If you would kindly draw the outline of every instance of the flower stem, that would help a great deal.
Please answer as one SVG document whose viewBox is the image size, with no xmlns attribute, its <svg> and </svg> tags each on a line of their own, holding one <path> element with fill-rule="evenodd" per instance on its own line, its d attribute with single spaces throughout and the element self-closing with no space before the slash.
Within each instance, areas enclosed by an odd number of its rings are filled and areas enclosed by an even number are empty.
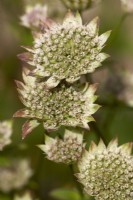
<svg viewBox="0 0 133 200">
<path fill-rule="evenodd" d="M 73 180 L 78 191 L 81 197 L 81 200 L 85 199 L 84 198 L 84 196 L 82 188 L 80 184 L 76 179 L 75 174 L 74 176 L 75 172 L 74 167 L 71 163 L 71 165 L 69 165 L 71 172 L 72 172 Z"/>
<path fill-rule="evenodd" d="M 99 137 L 103 140 L 104 144 L 107 145 L 107 141 L 106 136 L 105 138 L 98 126 L 96 122 L 92 122 L 90 126 L 91 130 L 93 130 L 97 135 Z"/>
<path fill-rule="evenodd" d="M 129 14 L 128 13 L 124 13 L 121 18 L 116 27 L 112 33 L 112 34 L 109 41 L 109 45 L 107 46 L 109 46 L 113 43 L 114 43 L 118 36 L 121 28 L 123 24 L 123 23 Z"/>
</svg>

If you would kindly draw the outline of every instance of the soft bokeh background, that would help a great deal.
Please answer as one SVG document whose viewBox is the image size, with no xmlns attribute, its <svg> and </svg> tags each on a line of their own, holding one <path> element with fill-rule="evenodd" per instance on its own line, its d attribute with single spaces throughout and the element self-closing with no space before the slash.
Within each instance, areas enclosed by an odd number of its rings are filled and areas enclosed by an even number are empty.
<svg viewBox="0 0 133 200">
<path fill-rule="evenodd" d="M 104 62 L 103 66 L 94 73 L 92 77 L 93 82 L 99 82 L 99 88 L 98 92 L 99 96 L 98 102 L 103 106 L 95 115 L 97 127 L 93 129 L 93 123 L 90 133 L 86 133 L 86 138 L 89 144 L 90 139 L 98 140 L 100 134 L 107 143 L 114 137 L 118 137 L 120 144 L 128 142 L 133 140 L 133 107 L 129 105 L 133 100 L 133 27 L 132 23 L 133 19 L 133 15 L 126 16 L 122 23 L 121 19 L 124 14 L 121 8 L 120 1 L 116 0 L 112 1 L 108 0 L 104 0 L 102 5 L 98 6 L 83 13 L 83 17 L 84 23 L 86 23 L 95 16 L 99 15 L 100 19 L 100 33 L 110 30 L 114 30 L 110 39 L 105 49 L 111 56 L 108 61 Z M 49 17 L 57 21 L 61 21 L 65 14 L 66 10 L 59 0 L 45 0 L 39 1 L 10 0 L 1 0 L 0 3 L 0 81 L 0 120 L 10 119 L 17 110 L 23 107 L 18 98 L 14 80 L 21 80 L 22 63 L 17 59 L 17 54 L 23 52 L 22 45 L 32 45 L 32 39 L 31 32 L 27 29 L 21 26 L 19 18 L 24 12 L 25 5 L 29 3 L 31 4 L 39 2 L 45 3 L 48 5 Z M 21 128 L 24 121 L 21 119 L 14 119 L 13 136 L 13 144 L 0 153 L 1 158 L 5 156 L 16 157 L 21 155 L 23 156 L 27 156 L 31 159 L 31 163 L 35 173 L 32 179 L 25 189 L 33 190 L 36 196 L 37 196 L 42 200 L 50 200 L 49 193 L 54 189 L 66 186 L 67 187 L 73 187 L 74 184 L 69 167 L 61 164 L 55 164 L 45 159 L 43 153 L 35 146 L 38 144 L 43 143 L 44 138 L 43 131 L 44 133 L 43 127 L 40 127 L 35 130 L 23 141 L 21 139 Z M 1 194 L 0 200 L 6 198 L 11 200 L 13 193 L 5 194 Z M 125 72 L 128 72 L 130 76 L 125 76 Z"/>
</svg>

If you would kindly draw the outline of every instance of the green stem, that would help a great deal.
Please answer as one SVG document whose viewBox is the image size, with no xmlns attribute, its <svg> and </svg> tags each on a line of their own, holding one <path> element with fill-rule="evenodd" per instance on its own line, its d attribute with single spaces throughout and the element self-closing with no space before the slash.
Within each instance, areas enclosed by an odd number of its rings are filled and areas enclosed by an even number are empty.
<svg viewBox="0 0 133 200">
<path fill-rule="evenodd" d="M 109 43 L 109 45 L 107 46 L 109 46 L 113 43 L 114 43 L 116 39 L 117 39 L 121 28 L 123 24 L 123 23 L 129 14 L 128 13 L 124 13 L 120 20 L 115 29 L 112 33 Z"/>
<path fill-rule="evenodd" d="M 74 167 L 72 164 L 70 165 L 69 166 L 72 173 L 73 179 L 73 180 L 78 191 L 81 197 L 81 200 L 85 199 L 84 198 L 84 196 L 82 188 L 80 184 L 77 180 L 74 174 L 75 174 Z"/>
<path fill-rule="evenodd" d="M 101 131 L 98 126 L 96 122 L 92 122 L 90 125 L 91 130 L 92 130 L 96 133 L 98 137 L 102 139 L 105 145 L 107 145 L 107 141 L 106 137 L 104 137 L 103 133 Z"/>
</svg>

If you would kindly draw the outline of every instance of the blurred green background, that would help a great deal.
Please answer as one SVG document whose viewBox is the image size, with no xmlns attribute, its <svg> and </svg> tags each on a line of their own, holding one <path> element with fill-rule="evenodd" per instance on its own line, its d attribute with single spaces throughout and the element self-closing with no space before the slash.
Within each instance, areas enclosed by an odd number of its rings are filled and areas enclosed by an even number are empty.
<svg viewBox="0 0 133 200">
<path fill-rule="evenodd" d="M 108 0 L 104 0 L 103 3 L 95 8 L 88 10 L 83 13 L 83 19 L 84 23 L 89 22 L 94 17 L 98 15 L 100 18 L 100 33 L 104 32 L 108 30 L 113 30 L 112 35 L 104 51 L 111 55 L 108 61 L 104 62 L 102 67 L 97 71 L 96 77 L 94 76 L 93 82 L 99 82 L 99 88 L 98 92 L 99 96 L 98 101 L 103 107 L 95 114 L 97 129 L 93 129 L 93 124 L 89 125 L 92 127 L 91 132 L 87 132 L 85 136 L 89 144 L 91 139 L 98 141 L 100 133 L 107 143 L 114 137 L 118 137 L 120 144 L 128 142 L 133 140 L 133 107 L 129 106 L 127 102 L 118 98 L 118 92 L 122 93 L 123 87 L 119 89 L 120 82 L 116 75 L 118 75 L 117 69 L 118 67 L 120 72 L 124 64 L 127 71 L 128 69 L 130 74 L 133 73 L 132 66 L 133 68 L 133 15 L 131 14 L 125 17 L 125 18 L 121 24 L 121 19 L 124 14 L 121 8 L 120 1 L 116 0 L 112 1 Z M 29 3 L 33 4 L 39 2 L 45 3 L 48 5 L 49 17 L 60 22 L 65 15 L 66 10 L 60 2 L 59 0 L 34 1 L 14 0 L 1 0 L 0 3 L 0 80 L 0 120 L 10 119 L 17 110 L 23 107 L 18 97 L 14 80 L 22 80 L 21 76 L 22 66 L 23 64 L 17 59 L 17 54 L 23 52 L 22 45 L 32 45 L 32 36 L 29 30 L 21 26 L 19 17 L 24 14 L 25 5 Z M 20 155 L 25 156 L 29 156 L 32 162 L 32 166 L 35 172 L 31 182 L 24 188 L 34 190 L 36 195 L 42 200 L 50 200 L 49 193 L 54 189 L 62 187 L 74 187 L 74 184 L 69 167 L 61 164 L 56 164 L 47 160 L 40 150 L 36 146 L 36 145 L 44 142 L 43 127 L 36 128 L 23 142 L 21 139 L 21 128 L 24 121 L 23 119 L 14 119 L 14 129 L 12 138 L 14 144 L 10 147 L 6 147 L 4 151 L 0 153 L 1 157 L 8 156 L 15 157 Z M 111 74 L 112 79 L 108 79 L 107 85 L 103 85 L 104 73 L 101 71 L 102 77 L 99 71 L 104 69 L 108 70 L 108 74 Z M 6 195 L 5 193 L 4 197 L 11 197 L 12 194 Z M 133 85 L 129 92 L 133 92 Z M 128 90 L 125 85 L 124 90 Z M 130 70 L 127 66 L 130 66 Z"/>
</svg>

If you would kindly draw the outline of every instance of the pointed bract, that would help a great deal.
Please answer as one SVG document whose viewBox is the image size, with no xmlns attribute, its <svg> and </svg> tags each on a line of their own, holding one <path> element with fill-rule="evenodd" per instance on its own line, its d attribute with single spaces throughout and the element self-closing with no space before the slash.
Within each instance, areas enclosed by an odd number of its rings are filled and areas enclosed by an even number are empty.
<svg viewBox="0 0 133 200">
<path fill-rule="evenodd" d="M 108 31 L 99 36 L 98 41 L 99 39 L 99 44 L 101 47 L 105 44 L 111 33 L 111 31 Z"/>
<path fill-rule="evenodd" d="M 36 128 L 40 123 L 36 120 L 29 120 L 25 122 L 22 128 L 22 139 L 24 139 L 28 134 L 32 132 L 32 130 Z"/>
</svg>

